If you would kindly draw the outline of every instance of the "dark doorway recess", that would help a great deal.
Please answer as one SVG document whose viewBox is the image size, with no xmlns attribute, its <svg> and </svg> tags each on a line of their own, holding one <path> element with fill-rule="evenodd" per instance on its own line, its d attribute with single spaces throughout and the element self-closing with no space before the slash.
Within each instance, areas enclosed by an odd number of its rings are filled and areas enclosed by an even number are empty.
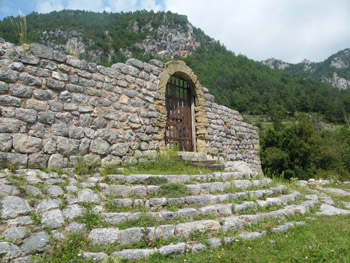
<svg viewBox="0 0 350 263">
<path fill-rule="evenodd" d="M 165 138 L 166 143 L 174 146 L 178 147 L 180 151 L 193 151 L 192 128 L 192 120 L 191 105 L 193 101 L 191 92 L 191 88 L 187 81 L 179 77 L 175 76 L 171 76 L 168 81 L 166 88 L 166 92 L 165 96 L 166 100 L 167 120 L 167 124 Z"/>
</svg>

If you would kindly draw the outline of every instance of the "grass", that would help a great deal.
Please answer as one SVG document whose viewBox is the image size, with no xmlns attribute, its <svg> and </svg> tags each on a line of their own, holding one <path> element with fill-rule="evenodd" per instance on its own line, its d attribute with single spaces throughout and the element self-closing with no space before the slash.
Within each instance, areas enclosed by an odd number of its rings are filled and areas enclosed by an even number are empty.
<svg viewBox="0 0 350 263">
<path fill-rule="evenodd" d="M 166 184 L 162 184 L 159 191 L 158 196 L 170 198 L 176 198 L 185 196 L 189 195 L 189 194 L 185 185 L 180 183 L 168 183 Z"/>
<path fill-rule="evenodd" d="M 259 239 L 255 240 L 241 240 L 216 249 L 208 249 L 200 253 L 194 254 L 187 253 L 183 255 L 173 256 L 163 256 L 156 254 L 147 259 L 136 261 L 141 262 L 163 263 L 164 262 L 181 263 L 185 262 L 196 263 L 208 262 L 215 263 L 221 263 L 230 262 L 234 263 L 255 262 L 263 263 L 272 262 L 311 262 L 315 263 L 324 262 L 336 263 L 341 262 L 345 263 L 350 262 L 350 223 L 349 216 L 320 216 L 308 221 L 306 225 L 301 227 L 294 227 L 285 232 L 278 234 L 268 231 L 266 235 Z M 93 246 L 86 238 L 85 234 L 71 234 L 65 239 L 57 242 L 52 239 L 50 243 L 51 249 L 41 255 L 34 256 L 34 262 L 38 263 L 49 262 L 53 263 L 64 262 L 94 262 L 93 260 L 83 259 L 81 256 L 81 251 L 104 251 L 109 254 L 123 247 L 117 245 L 99 246 Z M 191 234 L 191 239 L 206 244 L 209 237 L 206 233 L 195 232 Z M 281 222 L 276 221 L 262 222 L 256 227 L 270 230 Z M 180 238 L 161 243 L 165 246 L 171 242 L 183 242 L 187 240 Z M 140 242 L 136 247 L 146 247 L 148 244 Z M 296 220 L 303 219 L 303 216 L 297 216 Z M 257 231 L 255 227 L 247 231 Z M 119 262 L 127 262 L 122 260 Z"/>
<path fill-rule="evenodd" d="M 326 262 L 335 263 L 341 262 L 345 263 L 350 261 L 350 223 L 349 216 L 343 216 L 325 217 L 318 217 L 313 221 L 308 222 L 306 226 L 300 227 L 295 227 L 281 234 L 277 234 L 269 233 L 260 239 L 249 241 L 250 240 L 235 242 L 222 248 L 214 249 L 209 249 L 197 254 L 189 254 L 178 256 L 167 256 L 153 255 L 150 259 L 137 262 L 150 262 L 154 263 L 167 262 L 171 262 L 175 263 L 180 262 L 194 263 L 211 262 L 215 263 L 232 262 L 232 263 L 255 262 L 261 263 L 268 262 L 315 262 L 313 263 Z"/>
<path fill-rule="evenodd" d="M 126 175 L 135 174 L 146 174 L 163 175 L 186 174 L 190 175 L 208 173 L 206 174 L 210 174 L 213 172 L 201 167 L 194 167 L 180 160 L 176 149 L 170 149 L 165 152 L 158 153 L 155 158 L 151 159 L 147 162 L 140 162 L 136 164 L 124 164 L 123 169 L 117 169 L 122 167 L 114 166 L 109 166 L 101 169 L 101 175 L 114 174 L 122 174 Z"/>
<path fill-rule="evenodd" d="M 82 259 L 80 255 L 80 251 L 84 249 L 88 242 L 84 235 L 80 233 L 72 233 L 65 239 L 58 241 L 52 239 L 50 243 L 51 249 L 46 252 L 42 255 L 33 256 L 34 263 L 44 263 L 48 262 L 52 263 L 71 262 L 79 263 L 82 262 L 95 262 L 92 260 L 86 260 Z"/>
</svg>

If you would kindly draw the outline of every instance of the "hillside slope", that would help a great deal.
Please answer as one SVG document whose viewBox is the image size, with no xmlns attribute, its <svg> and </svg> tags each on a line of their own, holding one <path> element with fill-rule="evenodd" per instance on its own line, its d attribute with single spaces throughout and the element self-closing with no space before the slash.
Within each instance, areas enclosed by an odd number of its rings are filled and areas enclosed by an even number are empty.
<svg viewBox="0 0 350 263">
<path fill-rule="evenodd" d="M 350 89 L 339 90 L 326 83 L 313 79 L 305 79 L 305 76 L 295 76 L 297 70 L 290 66 L 289 72 L 281 72 L 241 55 L 236 55 L 221 44 L 205 34 L 202 30 L 192 26 L 185 16 L 167 12 L 140 11 L 125 13 L 97 13 L 81 11 L 64 10 L 47 14 L 33 13 L 27 16 L 27 22 L 28 30 L 26 38 L 26 43 L 37 42 L 42 43 L 89 61 L 93 61 L 103 65 L 110 65 L 117 62 L 123 62 L 131 56 L 145 61 L 155 58 L 165 61 L 171 59 L 183 59 L 194 71 L 198 75 L 202 85 L 207 87 L 216 97 L 219 103 L 249 114 L 266 114 L 275 118 L 283 118 L 289 116 L 293 116 L 295 112 L 317 113 L 332 122 L 344 122 L 347 114 L 350 110 Z M 0 22 L 0 36 L 6 40 L 18 44 L 19 40 L 17 26 L 21 26 L 19 17 L 7 18 Z M 333 68 L 342 65 L 336 72 L 337 76 L 344 77 L 348 69 L 343 67 L 341 62 L 331 57 L 329 63 Z M 332 82 L 332 75 L 327 74 L 328 82 Z"/>
<path fill-rule="evenodd" d="M 308 60 L 303 60 L 302 62 L 295 64 L 287 63 L 273 58 L 263 61 L 262 60 L 262 64 L 267 65 L 272 69 L 281 70 L 289 73 L 294 74 L 303 78 L 313 78 L 329 84 L 339 89 L 350 89 L 350 49 L 347 48 L 332 55 L 324 61 L 316 63 Z"/>
</svg>

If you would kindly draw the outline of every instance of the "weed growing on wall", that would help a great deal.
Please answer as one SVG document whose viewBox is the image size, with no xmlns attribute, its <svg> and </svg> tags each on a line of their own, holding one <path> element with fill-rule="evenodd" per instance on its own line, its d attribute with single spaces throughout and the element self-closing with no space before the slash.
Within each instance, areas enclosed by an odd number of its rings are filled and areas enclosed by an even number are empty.
<svg viewBox="0 0 350 263">
<path fill-rule="evenodd" d="M 13 25 L 15 33 L 19 38 L 19 41 L 20 45 L 27 43 L 27 25 L 26 16 L 24 16 L 19 10 L 19 22 L 14 22 L 11 18 L 10 20 L 12 25 Z"/>
</svg>

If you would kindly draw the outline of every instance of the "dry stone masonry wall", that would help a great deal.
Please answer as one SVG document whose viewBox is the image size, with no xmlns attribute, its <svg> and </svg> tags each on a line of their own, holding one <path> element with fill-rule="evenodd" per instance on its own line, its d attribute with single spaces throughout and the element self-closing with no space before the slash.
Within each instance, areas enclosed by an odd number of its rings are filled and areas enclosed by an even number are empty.
<svg viewBox="0 0 350 263">
<path fill-rule="evenodd" d="M 157 105 L 163 99 L 159 91 L 160 76 L 168 65 L 154 59 L 147 63 L 131 58 L 125 63 L 119 63 L 106 67 L 87 62 L 39 44 L 30 44 L 26 50 L 0 39 L 0 167 L 12 164 L 19 168 L 67 167 L 78 158 L 85 158 L 83 160 L 100 162 L 104 165 L 109 164 L 118 164 L 128 161 L 132 162 L 143 161 L 156 156 L 158 149 L 164 148 L 164 129 L 165 121 Z M 197 94 L 204 94 L 200 99 L 202 105 L 196 106 L 196 131 L 201 152 L 213 158 L 220 158 L 230 166 L 230 161 L 245 161 L 254 172 L 261 170 L 258 153 L 259 141 L 257 129 L 243 122 L 238 112 L 216 104 L 213 96 L 209 94 L 207 89 L 197 86 Z"/>
</svg>

